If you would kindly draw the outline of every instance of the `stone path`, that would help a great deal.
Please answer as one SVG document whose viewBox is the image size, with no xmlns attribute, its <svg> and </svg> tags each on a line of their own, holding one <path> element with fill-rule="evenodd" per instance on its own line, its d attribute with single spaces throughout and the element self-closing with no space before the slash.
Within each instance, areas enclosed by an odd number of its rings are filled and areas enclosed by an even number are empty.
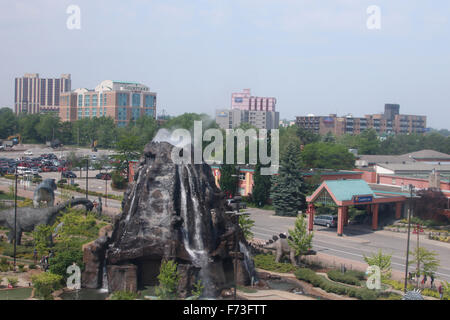
<svg viewBox="0 0 450 320">
<path fill-rule="evenodd" d="M 285 291 L 269 289 L 270 290 L 259 290 L 255 293 L 246 293 L 240 290 L 237 290 L 237 295 L 245 299 L 250 300 L 317 300 L 317 299 L 303 295 L 299 295 Z"/>
</svg>

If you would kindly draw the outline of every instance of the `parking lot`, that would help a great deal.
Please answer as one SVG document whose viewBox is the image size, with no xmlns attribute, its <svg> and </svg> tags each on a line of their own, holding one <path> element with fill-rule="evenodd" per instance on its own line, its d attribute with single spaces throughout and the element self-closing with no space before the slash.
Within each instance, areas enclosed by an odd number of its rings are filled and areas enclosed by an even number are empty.
<svg viewBox="0 0 450 320">
<path fill-rule="evenodd" d="M 88 189 L 97 192 L 119 195 L 123 193 L 122 191 L 114 191 L 111 187 L 111 180 L 96 179 L 96 175 L 100 173 L 111 172 L 112 166 L 106 163 L 106 167 L 102 170 L 95 170 L 93 166 L 97 160 L 114 154 L 113 150 L 99 150 L 95 152 L 88 148 L 66 147 L 60 150 L 55 150 L 44 145 L 16 145 L 9 151 L 0 151 L 0 170 L 2 175 L 9 174 L 14 174 L 16 166 L 19 174 L 27 174 L 36 177 L 40 177 L 43 179 L 52 178 L 58 181 L 63 178 L 63 172 L 66 173 L 71 170 L 76 176 L 73 180 L 65 176 L 68 183 L 77 183 L 82 189 L 86 189 L 86 175 L 88 172 Z M 72 168 L 67 158 L 72 151 L 79 157 L 89 157 L 89 171 L 84 166 L 81 170 L 78 168 Z"/>
</svg>

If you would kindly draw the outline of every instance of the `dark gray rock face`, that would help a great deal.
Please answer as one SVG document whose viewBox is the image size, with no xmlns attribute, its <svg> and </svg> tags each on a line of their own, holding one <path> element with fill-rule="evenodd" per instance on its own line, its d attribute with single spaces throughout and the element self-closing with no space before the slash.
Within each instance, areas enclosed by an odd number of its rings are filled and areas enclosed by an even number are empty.
<svg viewBox="0 0 450 320">
<path fill-rule="evenodd" d="M 137 286 L 156 285 L 160 266 L 162 261 L 173 259 L 178 263 L 178 270 L 181 276 L 179 291 L 183 297 L 190 294 L 193 284 L 200 278 L 207 296 L 218 296 L 221 290 L 234 284 L 232 251 L 247 248 L 247 243 L 242 232 L 231 215 L 226 212 L 224 195 L 217 187 L 209 165 L 174 164 L 171 159 L 172 145 L 165 142 L 151 142 L 146 147 L 135 176 L 135 181 L 128 189 L 124 197 L 122 214 L 116 222 L 106 250 L 105 259 L 108 271 L 108 282 L 110 292 L 116 289 L 113 283 L 118 283 L 114 277 L 119 272 L 111 272 L 113 266 L 123 265 L 129 278 L 135 267 Z M 254 270 L 249 270 L 243 252 L 237 261 L 238 283 L 247 285 L 250 281 L 250 274 L 254 275 Z M 104 260 L 100 256 L 97 261 Z M 129 287 L 133 287 L 133 279 Z M 97 263 L 100 271 L 102 266 Z M 90 283 L 96 283 L 91 278 Z M 94 252 L 103 252 L 98 249 Z"/>
</svg>

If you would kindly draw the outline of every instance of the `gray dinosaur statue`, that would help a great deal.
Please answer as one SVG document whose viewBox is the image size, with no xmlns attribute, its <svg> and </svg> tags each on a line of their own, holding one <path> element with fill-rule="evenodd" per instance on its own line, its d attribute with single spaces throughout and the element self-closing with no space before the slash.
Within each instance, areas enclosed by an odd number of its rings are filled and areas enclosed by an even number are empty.
<svg viewBox="0 0 450 320">
<path fill-rule="evenodd" d="M 54 198 L 55 200 L 54 192 L 57 188 L 57 186 L 55 182 L 55 179 L 44 179 L 38 186 L 34 192 L 33 203 L 34 208 L 38 208 L 39 207 L 39 203 L 42 201 L 46 202 L 48 207 L 53 206 L 54 206 Z"/>
<path fill-rule="evenodd" d="M 93 207 L 93 205 L 91 201 L 85 198 L 75 198 L 53 207 L 45 208 L 39 208 L 23 207 L 17 208 L 16 237 L 16 243 L 20 245 L 21 241 L 22 232 L 31 232 L 40 224 L 50 225 L 54 223 L 59 213 L 68 207 L 79 205 L 85 206 L 86 210 L 91 211 Z M 5 226 L 9 229 L 8 240 L 11 244 L 14 236 L 14 208 L 11 209 L 0 211 L 0 225 Z"/>
<path fill-rule="evenodd" d="M 276 250 L 276 256 L 275 260 L 276 262 L 280 262 L 281 258 L 285 255 L 289 255 L 290 260 L 293 265 L 297 267 L 297 257 L 295 253 L 295 249 L 291 248 L 289 244 L 288 239 L 285 234 L 279 234 L 279 236 L 273 236 L 272 240 L 270 240 L 265 244 L 264 248 L 275 250 Z"/>
</svg>

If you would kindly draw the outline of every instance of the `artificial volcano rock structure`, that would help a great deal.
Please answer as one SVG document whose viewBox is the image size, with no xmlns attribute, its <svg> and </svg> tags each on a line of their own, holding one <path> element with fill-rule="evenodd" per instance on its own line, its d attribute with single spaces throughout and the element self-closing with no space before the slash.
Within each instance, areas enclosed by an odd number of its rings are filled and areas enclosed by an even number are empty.
<svg viewBox="0 0 450 320">
<path fill-rule="evenodd" d="M 111 237 L 104 236 L 84 247 L 84 260 L 86 267 L 83 276 L 83 285 L 89 288 L 108 287 L 110 292 L 118 290 L 135 290 L 147 285 L 156 285 L 161 261 L 174 259 L 178 264 L 178 271 L 181 276 L 178 291 L 181 296 L 189 295 L 194 283 L 200 278 L 205 288 L 204 295 L 212 297 L 217 296 L 223 288 L 231 287 L 234 282 L 234 263 L 236 262 L 237 284 L 249 284 L 251 277 L 255 275 L 253 263 L 248 253 L 248 246 L 243 234 L 232 214 L 226 212 L 225 198 L 223 193 L 217 188 L 211 169 L 208 164 L 175 164 L 170 157 L 174 146 L 166 142 L 151 142 L 146 146 L 133 182 L 130 186 L 124 196 L 122 215 L 115 223 Z M 239 251 L 236 261 L 234 261 L 234 251 Z"/>
</svg>

